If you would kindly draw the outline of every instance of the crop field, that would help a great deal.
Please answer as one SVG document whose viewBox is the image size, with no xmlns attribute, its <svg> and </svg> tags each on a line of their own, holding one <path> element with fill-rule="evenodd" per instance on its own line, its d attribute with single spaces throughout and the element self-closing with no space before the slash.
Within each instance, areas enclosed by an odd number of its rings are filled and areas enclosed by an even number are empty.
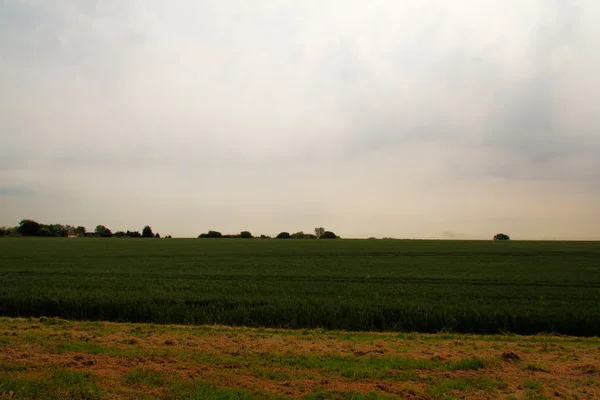
<svg viewBox="0 0 600 400">
<path fill-rule="evenodd" d="M 447 332 L 488 334 L 503 333 L 534 334 L 543 332 L 582 336 L 600 335 L 600 242 L 539 242 L 356 240 L 164 239 L 117 239 L 1 238 L 0 243 L 0 315 L 11 317 L 58 317 L 71 320 L 91 320 L 172 324 L 211 324 L 252 327 L 362 331 Z"/>
<path fill-rule="evenodd" d="M 588 400 L 600 397 L 600 340 L 596 338 L 578 338 L 541 335 L 531 336 L 351 332 L 316 330 L 284 330 L 214 326 L 197 326 L 68 321 L 51 318 L 22 319 L 0 318 L 0 399 L 166 399 L 230 400 L 289 399 L 373 400 L 384 399 L 438 400 L 467 399 L 543 400 L 552 398 Z"/>
</svg>

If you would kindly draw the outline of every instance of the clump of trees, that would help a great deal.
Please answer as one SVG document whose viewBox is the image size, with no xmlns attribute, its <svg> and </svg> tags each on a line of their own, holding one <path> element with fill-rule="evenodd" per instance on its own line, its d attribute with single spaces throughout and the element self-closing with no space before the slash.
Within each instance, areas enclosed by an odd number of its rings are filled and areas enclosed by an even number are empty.
<svg viewBox="0 0 600 400">
<path fill-rule="evenodd" d="M 76 226 L 57 224 L 43 224 L 30 219 L 24 219 L 19 222 L 19 225 L 13 228 L 0 228 L 0 236 L 13 235 L 47 237 L 66 237 L 70 236 L 101 237 L 112 237 L 151 238 L 161 238 L 158 233 L 154 234 L 150 226 L 146 226 L 141 234 L 137 231 L 129 231 L 125 232 L 121 231 L 114 233 L 104 225 L 97 225 L 93 232 L 87 232 L 86 228 L 82 226 Z"/>
<path fill-rule="evenodd" d="M 198 238 L 220 238 L 223 236 L 220 232 L 212 230 L 211 230 L 207 233 L 203 233 L 198 236 Z"/>
<path fill-rule="evenodd" d="M 0 227 L 0 236 L 14 236 L 19 235 L 18 230 L 17 232 L 18 227 Z"/>
<path fill-rule="evenodd" d="M 286 231 L 281 232 L 274 237 L 277 239 L 316 239 L 320 238 L 327 239 L 331 239 L 340 238 L 336 234 L 321 227 L 322 228 L 315 228 L 315 233 L 312 234 L 301 231 L 291 234 Z M 255 238 L 249 231 L 243 231 L 238 234 L 221 234 L 221 232 L 212 230 L 201 234 L 197 238 L 244 238 L 248 239 Z M 262 234 L 258 238 L 265 239 L 269 239 L 272 237 Z"/>
<path fill-rule="evenodd" d="M 85 228 L 81 226 L 75 227 L 70 225 L 54 224 L 42 224 L 30 219 L 22 219 L 17 227 L 11 228 L 12 234 L 16 233 L 23 236 L 55 237 L 66 237 L 70 234 L 77 234 L 81 232 L 85 233 Z"/>
<path fill-rule="evenodd" d="M 510 240 L 510 238 L 507 234 L 501 233 L 497 233 L 499 234 L 494 235 L 493 240 L 498 241 L 503 241 Z"/>
<path fill-rule="evenodd" d="M 207 233 L 200 234 L 197 238 L 236 238 L 249 239 L 254 238 L 254 237 L 251 232 L 247 231 L 243 231 L 238 234 L 221 234 L 220 232 L 211 230 Z"/>
<path fill-rule="evenodd" d="M 291 236 L 291 238 L 298 239 L 315 239 L 317 238 L 316 235 L 312 234 L 307 234 L 302 231 L 294 233 Z"/>
</svg>

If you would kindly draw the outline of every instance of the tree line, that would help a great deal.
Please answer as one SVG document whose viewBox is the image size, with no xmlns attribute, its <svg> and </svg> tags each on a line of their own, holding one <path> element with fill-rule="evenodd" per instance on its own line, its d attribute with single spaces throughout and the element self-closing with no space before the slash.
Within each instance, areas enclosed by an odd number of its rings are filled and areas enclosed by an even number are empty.
<svg viewBox="0 0 600 400">
<path fill-rule="evenodd" d="M 104 225 L 97 225 L 93 231 L 89 232 L 85 227 L 59 224 L 43 224 L 31 219 L 22 219 L 16 227 L 0 227 L 0 236 L 21 236 L 44 237 L 94 237 L 143 238 L 161 238 L 160 233 L 154 233 L 151 227 L 147 225 L 140 231 L 118 231 L 114 232 Z M 314 229 L 314 233 L 305 233 L 301 231 L 295 233 L 281 232 L 274 237 L 277 239 L 332 239 L 340 238 L 336 234 L 321 227 Z M 220 232 L 211 230 L 206 233 L 199 234 L 198 238 L 236 238 L 249 239 L 254 238 L 271 239 L 272 237 L 264 234 L 256 237 L 249 231 L 243 231 L 238 234 L 223 234 Z M 171 238 L 171 234 L 164 237 Z"/>
<path fill-rule="evenodd" d="M 314 234 L 308 234 L 301 231 L 291 234 L 288 232 L 281 232 L 274 237 L 278 239 L 335 239 L 340 237 L 331 231 L 327 231 L 321 227 L 319 228 L 315 228 Z M 235 238 L 250 239 L 255 237 L 250 231 L 243 231 L 238 234 L 223 234 L 220 232 L 211 230 L 206 233 L 199 234 L 198 238 Z M 255 238 L 270 239 L 273 237 L 263 234 Z"/>
<path fill-rule="evenodd" d="M 160 234 L 153 232 L 151 227 L 148 225 L 143 228 L 141 233 L 138 231 L 118 231 L 113 233 L 110 229 L 103 225 L 97 225 L 93 232 L 88 232 L 86 228 L 82 226 L 77 226 L 58 224 L 43 224 L 30 219 L 22 219 L 16 227 L 0 227 L 0 236 L 24 236 L 47 237 L 68 237 L 72 236 L 85 237 L 107 237 L 152 238 L 161 238 Z M 172 238 L 169 234 L 166 238 Z"/>
</svg>

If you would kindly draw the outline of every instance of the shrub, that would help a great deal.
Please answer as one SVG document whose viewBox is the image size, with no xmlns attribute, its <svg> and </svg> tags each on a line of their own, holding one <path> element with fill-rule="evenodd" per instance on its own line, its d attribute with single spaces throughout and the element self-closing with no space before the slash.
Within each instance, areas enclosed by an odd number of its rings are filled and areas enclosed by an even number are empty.
<svg viewBox="0 0 600 400">
<path fill-rule="evenodd" d="M 287 232 L 281 232 L 275 237 L 278 239 L 290 239 L 291 237 L 291 235 Z"/>
</svg>

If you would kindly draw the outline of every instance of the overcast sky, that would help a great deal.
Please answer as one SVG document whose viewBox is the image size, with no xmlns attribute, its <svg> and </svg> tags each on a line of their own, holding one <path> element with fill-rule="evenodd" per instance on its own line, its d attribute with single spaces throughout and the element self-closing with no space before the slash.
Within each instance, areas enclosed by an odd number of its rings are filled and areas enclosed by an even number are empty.
<svg viewBox="0 0 600 400">
<path fill-rule="evenodd" d="M 274 235 L 281 231 L 310 231 L 320 225 L 345 237 L 456 238 L 488 238 L 501 231 L 516 239 L 600 239 L 600 3 L 596 0 L 401 0 L 252 0 L 4 0 L 0 6 L 0 225 L 16 225 L 21 218 L 93 227 L 101 223 L 115 230 L 141 230 L 147 223 L 163 235 L 194 236 L 211 229 L 233 234 L 243 230 Z"/>
</svg>

